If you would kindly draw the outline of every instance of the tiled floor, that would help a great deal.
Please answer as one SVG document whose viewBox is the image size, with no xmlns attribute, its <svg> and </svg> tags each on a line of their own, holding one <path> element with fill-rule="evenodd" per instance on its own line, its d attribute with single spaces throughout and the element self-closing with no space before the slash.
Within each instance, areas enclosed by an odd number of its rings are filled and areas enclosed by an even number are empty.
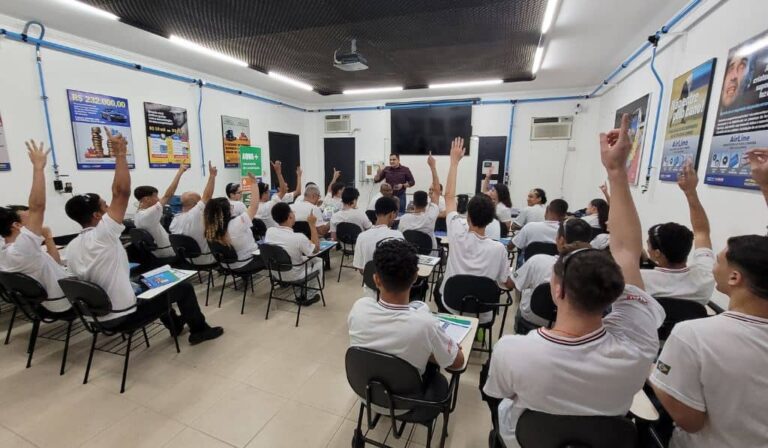
<svg viewBox="0 0 768 448">
<path fill-rule="evenodd" d="M 119 394 L 122 357 L 100 352 L 95 353 L 89 384 L 82 384 L 90 337 L 83 333 L 72 340 L 66 374 L 58 376 L 62 343 L 40 338 L 31 369 L 25 369 L 27 339 L 32 325 L 16 323 L 9 346 L 0 345 L 0 447 L 161 447 L 176 448 L 205 447 L 278 447 L 333 448 L 350 446 L 358 409 L 356 399 L 345 378 L 344 356 L 348 343 L 346 320 L 349 309 L 361 293 L 359 274 L 345 269 L 341 283 L 336 282 L 338 259 L 333 258 L 334 269 L 327 273 L 326 308 L 319 303 L 303 310 L 299 328 L 294 328 L 295 306 L 281 302 L 265 321 L 267 282 L 256 283 L 256 294 L 249 294 L 244 315 L 239 315 L 241 293 L 228 288 L 221 309 L 216 307 L 219 289 L 215 289 L 216 298 L 204 311 L 210 323 L 225 327 L 225 334 L 217 340 L 193 347 L 181 339 L 181 354 L 177 354 L 165 331 L 151 340 L 151 348 L 132 351 L 126 393 Z M 479 370 L 487 355 L 473 353 L 468 371 L 462 376 L 457 409 L 450 418 L 447 447 L 486 447 L 490 424 L 488 411 L 478 392 Z M 399 448 L 406 445 L 406 437 L 396 441 L 383 420 L 370 436 Z M 406 429 L 408 446 L 421 447 L 427 442 L 425 428 Z M 205 285 L 195 285 L 200 303 L 204 303 Z M 5 330 L 9 315 L 0 314 L 0 329 Z"/>
</svg>

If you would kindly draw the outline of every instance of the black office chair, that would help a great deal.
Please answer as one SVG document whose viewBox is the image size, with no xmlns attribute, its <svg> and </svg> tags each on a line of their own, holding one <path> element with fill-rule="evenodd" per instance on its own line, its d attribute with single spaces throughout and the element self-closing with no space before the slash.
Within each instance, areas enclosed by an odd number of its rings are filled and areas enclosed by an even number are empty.
<svg viewBox="0 0 768 448">
<path fill-rule="evenodd" d="M 503 222 L 500 221 L 500 238 L 508 238 L 509 234 L 509 225 L 507 221 L 507 223 Z"/>
<path fill-rule="evenodd" d="M 193 270 L 198 272 L 198 276 L 200 276 L 200 272 L 207 272 L 206 295 L 205 305 L 207 306 L 209 301 L 209 294 L 211 286 L 215 286 L 213 280 L 213 270 L 219 266 L 219 262 L 205 263 L 200 264 L 194 260 L 200 256 L 212 255 L 211 252 L 204 253 L 195 239 L 187 235 L 175 234 L 171 234 L 169 237 L 171 245 L 179 260 L 178 264 L 181 269 Z M 203 278 L 199 277 L 201 282 Z"/>
<path fill-rule="evenodd" d="M 417 369 L 406 361 L 393 355 L 361 347 L 351 347 L 346 351 L 345 362 L 347 379 L 353 390 L 361 399 L 357 422 L 352 441 L 352 448 L 363 448 L 366 443 L 381 447 L 388 446 L 364 436 L 362 426 L 364 412 L 367 417 L 367 428 L 374 429 L 382 416 L 372 406 L 389 410 L 386 415 L 390 420 L 392 433 L 396 439 L 400 439 L 407 423 L 420 424 L 427 428 L 427 448 L 431 447 L 431 441 L 438 417 L 443 414 L 443 425 L 440 446 L 444 446 L 450 413 L 451 395 L 450 388 L 446 386 L 445 397 L 430 398 L 431 391 L 425 391 L 425 385 Z"/>
<path fill-rule="evenodd" d="M 602 229 L 603 228 L 592 227 L 591 232 L 592 230 L 591 239 L 591 240 L 601 234 L 607 233 L 609 233 Z"/>
<path fill-rule="evenodd" d="M 466 214 L 469 200 L 469 196 L 466 194 L 458 194 L 457 196 L 456 194 L 457 204 L 457 212 L 460 214 Z"/>
<path fill-rule="evenodd" d="M 239 259 L 237 253 L 233 247 L 216 241 L 208 240 L 209 247 L 214 257 L 219 264 L 224 275 L 218 307 L 221 307 L 227 277 L 232 276 L 234 282 L 239 276 L 243 281 L 243 294 L 241 308 L 241 314 L 244 314 L 245 302 L 249 284 L 250 282 L 251 292 L 254 293 L 253 280 L 253 276 L 264 269 L 265 267 L 260 258 L 252 255 L 244 259 Z M 233 264 L 246 262 L 244 266 L 236 267 L 232 267 Z"/>
<path fill-rule="evenodd" d="M 38 281 L 23 273 L 0 272 L 0 284 L 4 290 L 4 294 L 9 301 L 15 305 L 13 318 L 19 309 L 23 314 L 33 325 L 29 338 L 28 349 L 28 359 L 25 368 L 30 368 L 41 323 L 67 322 L 67 327 L 64 344 L 64 350 L 60 370 L 60 375 L 64 375 L 69 343 L 73 322 L 77 317 L 71 309 L 60 313 L 51 312 L 42 305 L 45 303 L 59 300 L 63 298 L 49 298 L 45 289 Z M 7 334 L 10 335 L 10 326 Z"/>
<path fill-rule="evenodd" d="M 99 333 L 108 336 L 120 335 L 127 340 L 125 351 L 120 393 L 124 393 L 133 336 L 137 331 L 141 330 L 145 339 L 145 343 L 149 348 L 149 341 L 145 327 L 163 316 L 168 315 L 172 327 L 170 331 L 175 343 L 177 353 L 180 353 L 177 334 L 177 330 L 172 325 L 173 319 L 169 316 L 171 309 L 170 303 L 164 312 L 146 318 L 138 322 L 126 322 L 119 318 L 116 323 L 108 321 L 100 321 L 99 319 L 111 313 L 118 313 L 136 308 L 136 304 L 124 309 L 114 309 L 108 295 L 100 286 L 90 282 L 70 278 L 59 280 L 59 284 L 70 302 L 75 313 L 80 319 L 83 325 L 93 336 L 85 373 L 83 384 L 87 383 Z M 109 352 L 115 354 L 120 352 Z"/>
<path fill-rule="evenodd" d="M 374 225 L 376 225 L 377 217 L 377 216 L 374 210 L 366 210 L 365 212 L 370 222 Z"/>
<path fill-rule="evenodd" d="M 494 280 L 485 277 L 470 275 L 455 275 L 450 277 L 445 285 L 443 299 L 447 307 L 457 311 L 462 315 L 468 314 L 480 318 L 480 314 L 489 312 L 493 313 L 490 322 L 479 324 L 479 328 L 485 329 L 488 337 L 482 344 L 488 343 L 488 349 L 478 349 L 492 354 L 492 328 L 500 308 L 504 309 L 499 337 L 501 337 L 509 308 L 513 302 L 509 291 L 505 291 L 506 295 L 506 301 L 501 301 L 502 291 Z"/>
<path fill-rule="evenodd" d="M 415 230 L 407 230 L 403 232 L 404 239 L 414 245 L 418 254 L 423 255 L 432 255 L 433 249 L 432 238 L 427 234 L 423 232 Z"/>
<path fill-rule="evenodd" d="M 664 309 L 666 315 L 664 321 L 658 331 L 658 336 L 660 341 L 665 341 L 669 336 L 672 330 L 677 323 L 689 320 L 703 318 L 708 316 L 706 308 L 702 305 L 696 302 L 688 300 L 670 298 L 656 297 L 656 299 Z"/>
<path fill-rule="evenodd" d="M 637 431 L 633 422 L 622 416 L 585 416 L 555 415 L 529 410 L 525 410 L 518 420 L 515 432 L 517 440 L 522 448 L 635 448 L 637 440 Z"/>
<path fill-rule="evenodd" d="M 261 219 L 255 218 L 252 221 L 252 230 L 253 236 L 255 241 L 261 241 L 264 239 L 267 229 L 266 225 Z"/>
<path fill-rule="evenodd" d="M 309 299 L 308 291 L 317 291 L 320 295 L 323 305 L 326 306 L 323 292 L 324 284 L 322 276 L 323 270 L 311 272 L 310 274 L 309 269 L 310 258 L 298 264 L 293 264 L 289 255 L 282 247 L 272 244 L 265 243 L 260 246 L 260 255 L 263 263 L 269 271 L 270 287 L 270 291 L 266 313 L 265 320 L 268 319 L 272 299 L 292 302 L 298 305 L 298 309 L 295 326 L 298 327 L 302 305 Z M 283 279 L 283 273 L 291 271 L 295 267 L 304 267 L 304 273 L 303 278 L 296 280 L 291 280 Z M 293 291 L 294 299 L 292 300 L 280 297 L 274 294 L 275 290 L 281 287 L 291 287 Z M 308 283 L 312 280 L 317 280 L 318 287 L 310 287 Z M 294 287 L 298 287 L 302 291 L 297 297 L 296 290 Z"/>
<path fill-rule="evenodd" d="M 293 229 L 295 233 L 301 233 L 305 235 L 308 239 L 311 239 L 311 230 L 308 222 L 306 221 L 296 221 L 294 224 Z"/>
<path fill-rule="evenodd" d="M 435 227 L 435 231 L 438 232 L 447 232 L 447 226 L 446 219 L 443 217 L 438 217 L 436 221 Z"/>
<path fill-rule="evenodd" d="M 343 268 L 357 269 L 352 265 L 345 265 L 344 262 L 347 257 L 354 257 L 354 250 L 357 239 L 362 230 L 358 225 L 352 223 L 342 222 L 337 225 L 336 230 L 336 239 L 340 242 L 342 254 L 337 281 L 340 282 L 341 273 Z"/>
<path fill-rule="evenodd" d="M 10 336 L 14 325 L 18 310 L 18 308 L 12 301 L 5 290 L 0 282 L 0 300 L 4 303 L 0 303 L 0 311 L 4 312 L 6 311 L 10 311 L 11 315 L 8 326 L 4 343 L 4 345 L 8 345 L 10 340 Z"/>
<path fill-rule="evenodd" d="M 376 293 L 376 299 L 378 300 L 380 295 L 380 291 L 375 283 L 373 276 L 376 271 L 375 261 L 371 260 L 366 263 L 364 267 L 363 278 L 363 284 L 370 289 Z"/>
<path fill-rule="evenodd" d="M 147 230 L 136 228 L 132 228 L 129 233 L 131 244 L 139 256 L 139 261 L 142 266 L 142 270 L 150 270 L 168 264 L 174 265 L 178 260 L 177 256 L 163 257 L 158 257 L 152 251 L 171 248 L 171 246 L 162 247 L 158 247 L 154 238 Z"/>
<path fill-rule="evenodd" d="M 551 295 L 550 283 L 542 283 L 534 288 L 531 298 L 530 306 L 533 313 L 538 316 L 548 321 L 547 328 L 551 328 L 557 316 L 557 308 Z M 516 334 L 525 334 L 540 327 L 540 326 L 525 319 L 521 316 L 517 323 L 516 330 Z"/>
<path fill-rule="evenodd" d="M 523 251 L 524 259 L 527 260 L 538 254 L 544 254 L 553 256 L 558 255 L 558 251 L 556 243 L 540 242 L 534 242 L 527 245 Z"/>
</svg>

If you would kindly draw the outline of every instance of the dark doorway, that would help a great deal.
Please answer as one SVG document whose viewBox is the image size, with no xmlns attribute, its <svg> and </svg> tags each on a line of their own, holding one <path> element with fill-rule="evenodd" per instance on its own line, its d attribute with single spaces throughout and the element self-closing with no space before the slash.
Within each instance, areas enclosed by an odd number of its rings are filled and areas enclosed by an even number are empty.
<svg viewBox="0 0 768 448">
<path fill-rule="evenodd" d="M 300 147 L 298 135 L 270 131 L 268 135 L 270 163 L 279 160 L 282 162 L 282 172 L 288 186 L 288 191 L 292 191 L 296 189 L 296 168 L 300 163 Z M 277 177 L 272 173 L 270 174 L 271 184 L 271 188 L 276 189 L 278 185 Z M 271 170 L 271 166 L 263 167 L 267 170 Z"/>
<path fill-rule="evenodd" d="M 506 152 L 507 136 L 490 136 L 488 137 L 479 137 L 479 143 L 477 164 L 476 173 L 476 194 L 481 191 L 481 184 L 485 171 L 483 168 L 483 162 L 488 161 L 494 161 L 499 163 L 499 174 L 492 177 L 491 180 L 496 180 L 502 183 L 507 167 L 503 166 Z"/>
<path fill-rule="evenodd" d="M 320 186 L 323 191 L 328 185 L 332 178 L 334 168 L 341 171 L 339 182 L 342 182 L 348 186 L 354 186 L 356 173 L 355 169 L 356 165 L 355 156 L 355 137 L 347 137 L 343 138 L 324 138 L 324 185 Z"/>
</svg>

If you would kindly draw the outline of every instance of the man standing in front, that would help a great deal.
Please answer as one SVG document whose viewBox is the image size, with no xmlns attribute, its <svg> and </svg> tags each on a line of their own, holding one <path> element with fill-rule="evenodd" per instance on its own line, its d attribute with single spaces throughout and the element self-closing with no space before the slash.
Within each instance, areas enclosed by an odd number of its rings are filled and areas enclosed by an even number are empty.
<svg viewBox="0 0 768 448">
<path fill-rule="evenodd" d="M 406 205 L 406 189 L 415 185 L 415 181 L 410 169 L 400 164 L 400 155 L 392 153 L 389 158 L 390 165 L 377 173 L 374 178 L 375 184 L 383 180 L 392 186 L 394 192 L 394 196 L 398 198 L 400 203 L 399 205 L 400 213 L 405 213 Z"/>
</svg>

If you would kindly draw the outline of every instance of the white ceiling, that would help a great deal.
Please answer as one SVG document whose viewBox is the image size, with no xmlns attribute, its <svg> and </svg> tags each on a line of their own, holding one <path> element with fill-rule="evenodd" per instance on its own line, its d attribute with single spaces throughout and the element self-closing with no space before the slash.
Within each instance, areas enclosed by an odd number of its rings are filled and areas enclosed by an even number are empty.
<svg viewBox="0 0 768 448">
<path fill-rule="evenodd" d="M 536 80 L 472 89 L 471 95 L 496 96 L 521 92 L 554 90 L 561 91 L 577 90 L 587 92 L 596 86 L 633 51 L 641 45 L 648 35 L 654 32 L 686 4 L 689 0 L 561 0 L 543 63 Z M 375 95 L 357 96 L 336 95 L 322 96 L 313 92 L 305 92 L 272 79 L 256 71 L 227 64 L 179 47 L 158 36 L 127 25 L 80 12 L 56 0 L 0 0 L 0 13 L 23 21 L 34 20 L 42 22 L 50 30 L 45 38 L 62 41 L 61 31 L 95 43 L 91 48 L 111 51 L 129 57 L 128 52 L 145 55 L 156 60 L 185 67 L 187 74 L 208 79 L 211 75 L 262 92 L 271 97 L 310 107 L 336 105 L 344 103 L 384 99 Z M 441 96 L 468 95 L 466 91 L 434 90 L 423 89 L 383 94 L 388 99 L 428 98 Z M 0 18 L 0 26 L 14 25 L 6 23 Z M 328 55 L 330 65 L 332 55 Z"/>
</svg>

